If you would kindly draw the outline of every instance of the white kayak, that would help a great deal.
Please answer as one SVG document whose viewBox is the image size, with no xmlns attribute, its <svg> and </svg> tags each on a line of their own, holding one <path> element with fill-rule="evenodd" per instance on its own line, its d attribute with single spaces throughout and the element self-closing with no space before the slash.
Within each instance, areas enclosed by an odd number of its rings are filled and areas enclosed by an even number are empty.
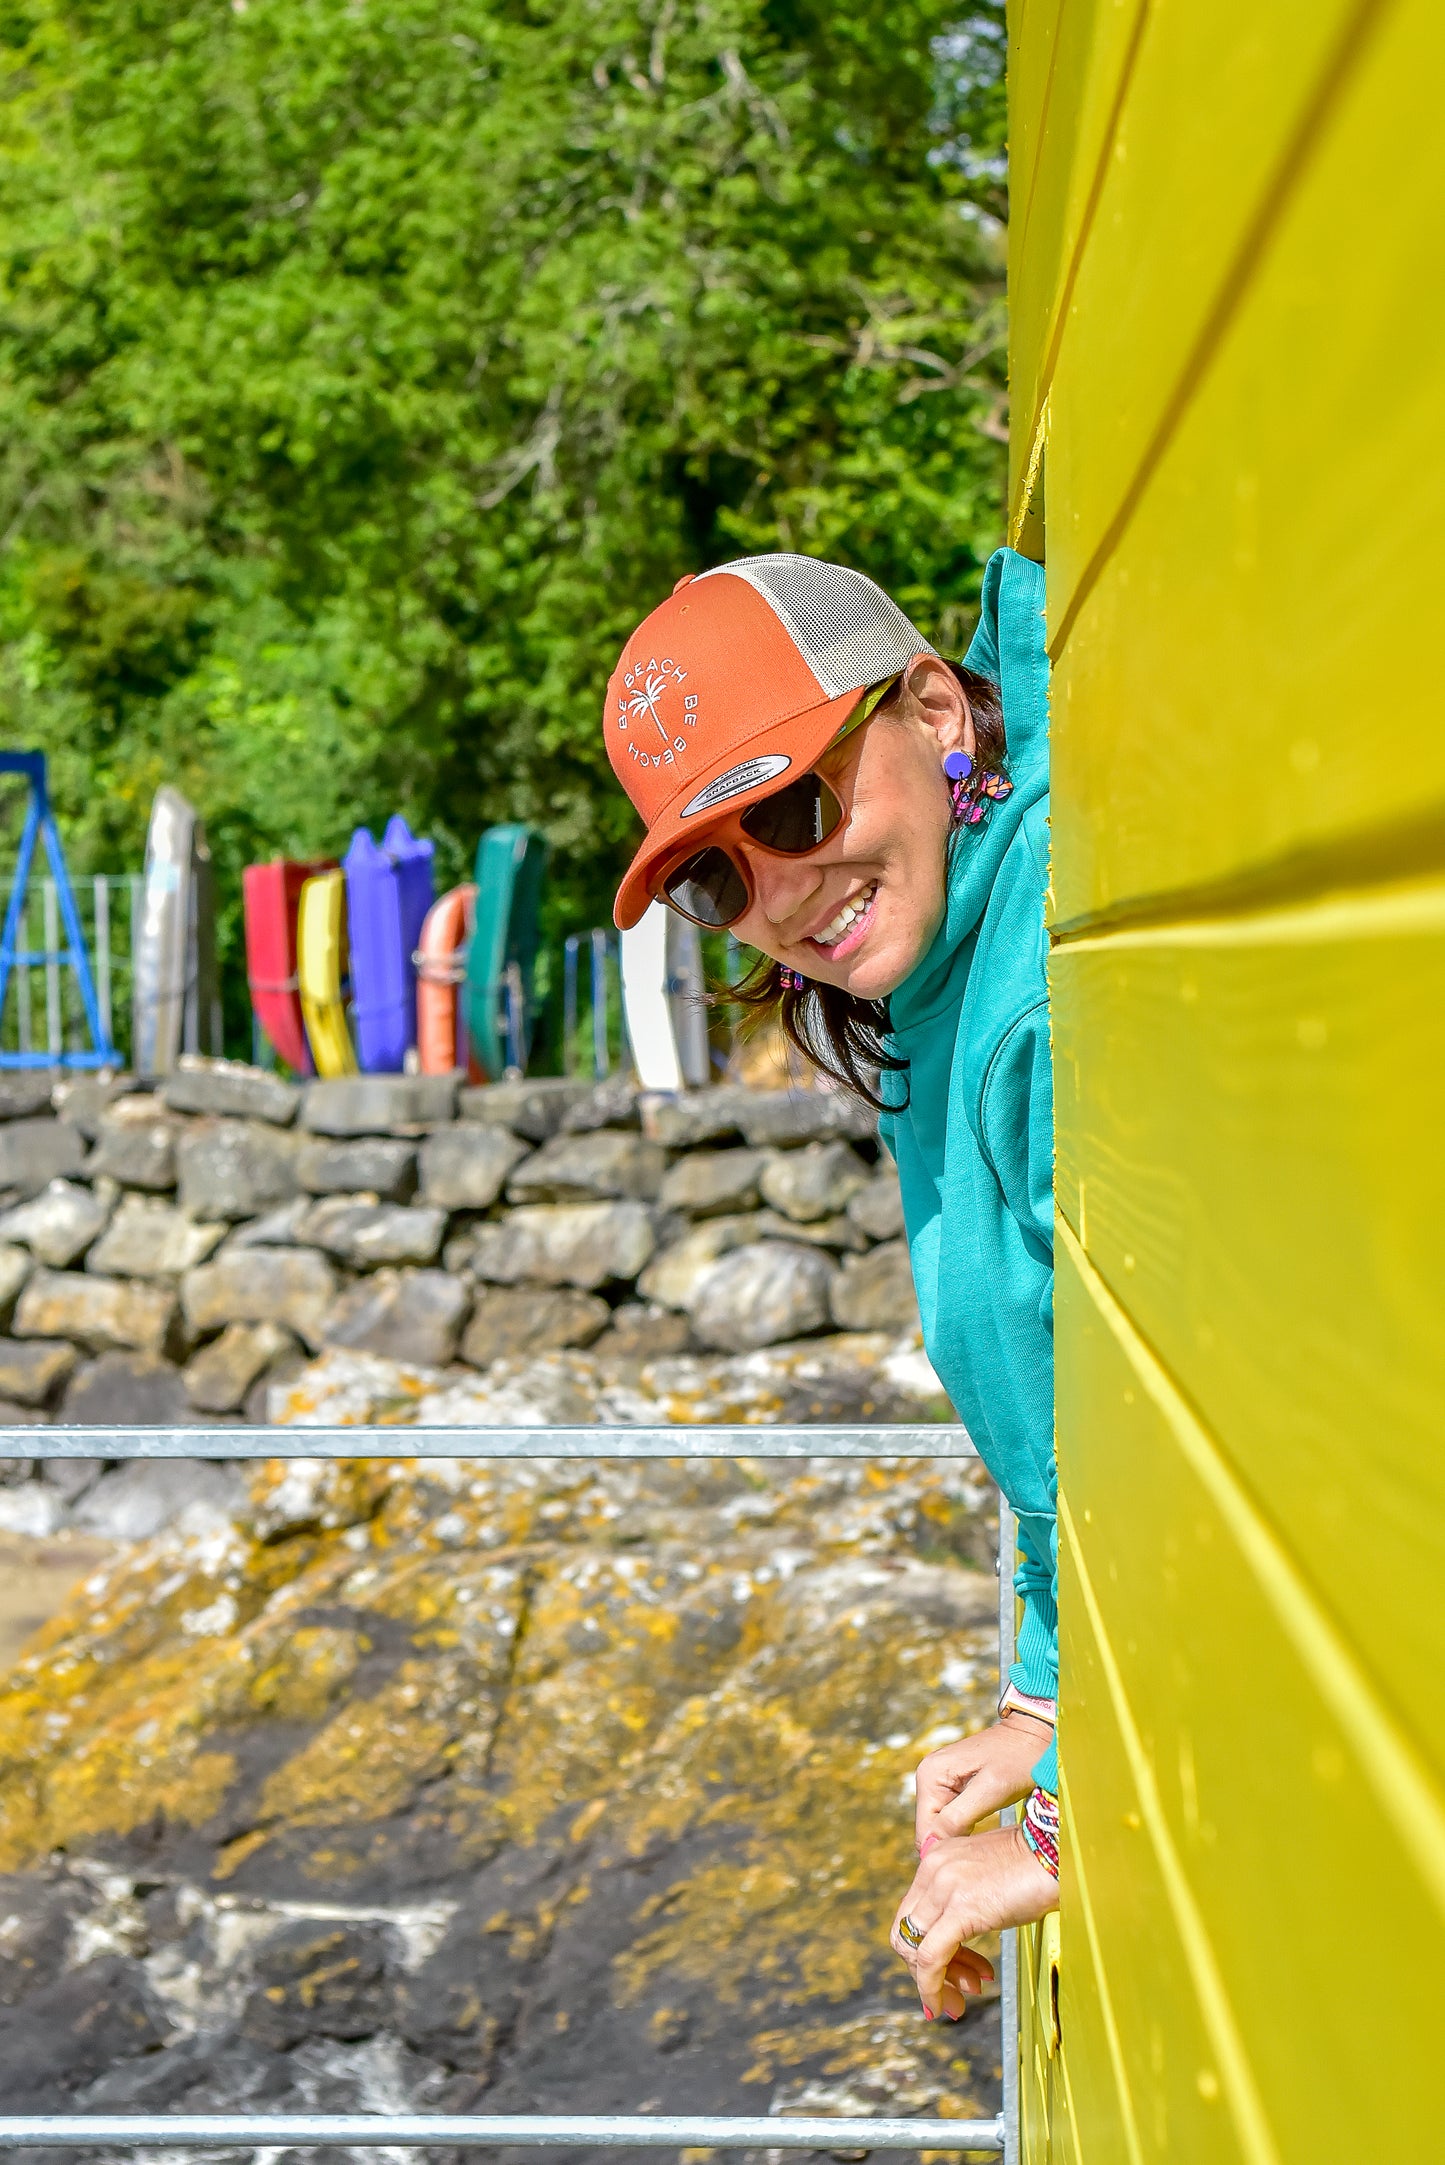
<svg viewBox="0 0 1445 2165">
<path fill-rule="evenodd" d="M 142 899 L 133 958 L 133 1070 L 142 1077 L 172 1073 L 182 1052 L 210 1054 L 221 1052 L 221 1028 L 215 959 L 214 902 L 210 855 L 202 823 L 188 800 L 166 784 L 156 792 L 148 833 Z"/>
<path fill-rule="evenodd" d="M 635 1071 L 644 1088 L 670 1092 L 707 1085 L 711 1076 L 707 998 L 698 928 L 662 904 L 653 902 L 637 925 L 621 934 L 621 972 L 624 1011 Z"/>
</svg>

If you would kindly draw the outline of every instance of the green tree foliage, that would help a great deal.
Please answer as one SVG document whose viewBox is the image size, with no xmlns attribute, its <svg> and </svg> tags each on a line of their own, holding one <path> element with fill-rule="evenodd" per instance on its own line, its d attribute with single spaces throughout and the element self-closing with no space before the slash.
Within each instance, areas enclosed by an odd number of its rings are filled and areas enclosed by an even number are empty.
<svg viewBox="0 0 1445 2165">
<path fill-rule="evenodd" d="M 682 572 L 746 551 L 794 547 L 856 563 L 881 580 L 942 644 L 961 640 L 999 524 L 1002 463 L 1002 7 L 899 0 L 0 0 L 0 597 L 6 740 L 46 746 L 76 858 L 97 868 L 138 863 L 152 789 L 172 779 L 202 807 L 219 859 L 233 955 L 238 868 L 257 855 L 338 853 L 354 823 L 404 809 L 457 877 L 488 820 L 534 819 L 554 844 L 553 929 L 601 920 L 635 825 L 600 750 L 601 690 L 622 638 Z"/>
</svg>

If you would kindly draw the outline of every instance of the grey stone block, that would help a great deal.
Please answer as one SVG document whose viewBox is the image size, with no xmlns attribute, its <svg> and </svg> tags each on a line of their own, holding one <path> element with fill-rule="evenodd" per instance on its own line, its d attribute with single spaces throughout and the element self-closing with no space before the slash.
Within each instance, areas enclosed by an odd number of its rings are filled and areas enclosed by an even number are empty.
<svg viewBox="0 0 1445 2165">
<path fill-rule="evenodd" d="M 470 1304 L 471 1294 L 461 1282 L 439 1270 L 382 1270 L 349 1288 L 337 1299 L 325 1319 L 324 1336 L 328 1344 L 371 1352 L 426 1367 L 441 1367 L 453 1359 Z"/>
<path fill-rule="evenodd" d="M 517 1202 L 569 1202 L 611 1197 L 651 1200 L 658 1196 L 667 1161 L 662 1148 L 634 1133 L 607 1129 L 588 1133 L 560 1135 L 527 1158 L 512 1174 L 507 1185 L 508 1199 Z"/>
<path fill-rule="evenodd" d="M 695 1218 L 751 1209 L 759 1202 L 759 1178 L 766 1160 L 762 1152 L 744 1148 L 715 1151 L 695 1150 L 681 1157 L 668 1169 L 662 1181 L 660 1199 L 664 1207 L 684 1212 Z"/>
<path fill-rule="evenodd" d="M 187 1321 L 197 1333 L 210 1332 L 232 1322 L 274 1322 L 285 1326 L 314 1351 L 322 1345 L 321 1324 L 335 1297 L 338 1280 L 330 1263 L 312 1248 L 225 1248 L 215 1259 L 188 1272 L 181 1281 L 181 1299 Z"/>
<path fill-rule="evenodd" d="M 632 1281 L 651 1256 L 657 1240 L 652 1211 L 635 1200 L 585 1204 L 524 1206 L 511 1212 L 503 1221 L 476 1227 L 471 1266 L 477 1277 L 496 1283 L 572 1284 L 591 1291 L 610 1281 Z"/>
<path fill-rule="evenodd" d="M 231 1515 L 243 1496 L 241 1480 L 232 1469 L 206 1461 L 182 1460 L 135 1461 L 107 1473 L 75 1509 L 75 1523 L 94 1533 L 116 1541 L 146 1540 L 192 1507 L 201 1506 L 216 1514 Z M 139 1405 L 148 1387 L 155 1390 L 155 1404 L 162 1403 L 160 1378 L 150 1383 L 136 1370 L 134 1404 Z M 126 1387 L 118 1367 L 113 1367 L 110 1387 L 118 1404 Z M 154 1425 L 184 1424 L 188 1417 L 183 1398 L 177 1399 L 181 1410 L 169 1421 L 157 1418 Z M 115 1425 L 152 1425 L 149 1417 L 126 1420 L 112 1415 Z M 172 1372 L 178 1392 L 180 1378 Z"/>
<path fill-rule="evenodd" d="M 115 1191 L 97 1193 L 86 1187 L 61 1178 L 51 1181 L 37 1196 L 0 1216 L 0 1242 L 18 1243 L 28 1248 L 39 1261 L 57 1269 L 68 1268 L 99 1237 L 110 1219 Z"/>
<path fill-rule="evenodd" d="M 176 1071 L 161 1084 L 159 1094 L 169 1110 L 192 1115 L 255 1119 L 285 1127 L 294 1121 L 302 1096 L 298 1085 L 259 1068 L 236 1062 L 183 1055 Z"/>
<path fill-rule="evenodd" d="M 0 1491 L 0 1531 L 40 1539 L 47 1538 L 59 1530 L 66 1513 L 65 1500 L 58 1491 L 41 1482 L 33 1481 Z"/>
<path fill-rule="evenodd" d="M 866 1250 L 869 1244 L 866 1237 L 843 1212 L 806 1223 L 790 1220 L 766 1208 L 757 1214 L 756 1236 L 761 1239 L 781 1239 L 801 1242 L 836 1251 L 858 1253 Z"/>
<path fill-rule="evenodd" d="M 383 1201 L 406 1202 L 415 1194 L 417 1183 L 417 1147 L 413 1142 L 388 1138 L 365 1137 L 351 1140 L 315 1140 L 306 1142 L 298 1153 L 297 1170 L 301 1188 L 314 1195 L 371 1193 Z"/>
<path fill-rule="evenodd" d="M 87 1458 L 57 1458 L 39 1462 L 41 1480 L 56 1491 L 67 1503 L 72 1504 L 94 1487 L 105 1471 L 106 1461 L 100 1457 Z"/>
<path fill-rule="evenodd" d="M 590 1357 L 598 1363 L 653 1361 L 682 1354 L 692 1346 L 693 1336 L 688 1316 L 648 1302 L 628 1302 L 612 1311 L 610 1327 L 591 1345 Z"/>
<path fill-rule="evenodd" d="M 334 1196 L 315 1204 L 298 1230 L 297 1241 L 323 1249 L 352 1268 L 360 1270 L 403 1263 L 431 1263 L 439 1254 L 446 1228 L 446 1213 L 438 1208 L 380 1203 L 373 1198 Z"/>
<path fill-rule="evenodd" d="M 312 1082 L 305 1087 L 300 1123 L 311 1132 L 333 1136 L 414 1135 L 454 1118 L 459 1081 L 456 1076 L 392 1076 L 371 1075 Z"/>
<path fill-rule="evenodd" d="M 76 1127 L 89 1143 L 96 1141 L 104 1114 L 117 1101 L 136 1093 L 141 1088 L 133 1076 L 108 1077 L 87 1076 L 57 1084 L 53 1093 L 53 1102 L 60 1120 Z"/>
<path fill-rule="evenodd" d="M 235 1225 L 226 1235 L 224 1252 L 229 1253 L 240 1249 L 260 1247 L 282 1247 L 295 1244 L 299 1230 L 313 1206 L 312 1198 L 306 1194 L 301 1194 L 252 1220 Z"/>
<path fill-rule="evenodd" d="M 52 1110 L 55 1079 L 48 1073 L 15 1072 L 0 1075 L 0 1122 L 32 1117 Z"/>
<path fill-rule="evenodd" d="M 726 1351 L 741 1352 L 801 1337 L 827 1327 L 830 1321 L 829 1293 L 837 1270 L 825 1254 L 815 1248 L 767 1241 L 732 1251 L 703 1275 L 694 1292 L 690 1312 L 695 1333 L 704 1344 Z"/>
<path fill-rule="evenodd" d="M 175 1278 L 209 1258 L 226 1233 L 223 1223 L 198 1222 L 160 1197 L 132 1193 L 123 1198 L 114 1218 L 87 1257 L 86 1270 L 123 1277 L 148 1278 Z"/>
<path fill-rule="evenodd" d="M 638 1277 L 638 1291 L 647 1299 L 674 1311 L 689 1309 L 700 1279 L 721 1257 L 735 1249 L 753 1243 L 758 1237 L 758 1213 L 708 1219 L 659 1250 Z"/>
<path fill-rule="evenodd" d="M 118 1349 L 158 1353 L 166 1342 L 177 1313 L 174 1288 L 80 1273 L 59 1273 L 40 1268 L 30 1277 L 18 1302 L 12 1329 L 17 1338 L 68 1339 L 96 1350 Z"/>
<path fill-rule="evenodd" d="M 740 1121 L 745 1139 L 750 1145 L 786 1147 L 835 1137 L 859 1142 L 876 1136 L 878 1115 L 874 1110 L 846 1091 L 746 1091 L 739 1102 Z"/>
<path fill-rule="evenodd" d="M 897 1240 L 873 1248 L 868 1254 L 846 1262 L 831 1287 L 831 1304 L 833 1317 L 843 1329 L 901 1331 L 918 1329 L 919 1315 L 906 1242 Z"/>
<path fill-rule="evenodd" d="M 477 1368 L 486 1368 L 496 1359 L 560 1348 L 589 1345 L 607 1328 L 612 1316 L 607 1303 L 596 1296 L 573 1289 L 510 1288 L 488 1287 L 479 1295 L 460 1345 L 461 1358 Z"/>
<path fill-rule="evenodd" d="M 153 1096 L 146 1094 L 123 1098 L 103 1113 L 98 1123 L 94 1148 L 84 1168 L 89 1178 L 109 1176 L 125 1186 L 158 1193 L 172 1189 L 176 1182 L 176 1144 L 180 1124 L 166 1113 Z"/>
<path fill-rule="evenodd" d="M 534 1144 L 545 1142 L 558 1132 L 566 1116 L 590 1096 L 593 1085 L 575 1078 L 547 1077 L 462 1088 L 458 1101 L 458 1116 L 463 1121 L 502 1127 Z"/>
<path fill-rule="evenodd" d="M 0 1339 L 0 1396 L 27 1406 L 42 1406 L 54 1395 L 74 1370 L 78 1357 L 74 1346 L 65 1341 L 26 1340 Z"/>
<path fill-rule="evenodd" d="M 687 1093 L 647 1093 L 639 1101 L 643 1134 L 670 1149 L 690 1149 L 702 1144 L 742 1136 L 744 1107 L 758 1094 L 740 1086 L 723 1084 Z"/>
<path fill-rule="evenodd" d="M 463 1123 L 433 1132 L 420 1147 L 421 1199 L 449 1210 L 486 1210 L 496 1201 L 509 1174 L 528 1156 L 527 1146 L 505 1127 Z"/>
<path fill-rule="evenodd" d="M 227 1326 L 218 1339 L 199 1350 L 183 1371 L 183 1386 L 190 1404 L 202 1413 L 230 1413 L 243 1405 L 252 1387 L 281 1361 L 297 1354 L 299 1345 L 291 1333 L 273 1322 L 253 1324 L 235 1323 Z"/>
<path fill-rule="evenodd" d="M 786 1217 L 804 1223 L 842 1211 L 851 1197 L 869 1181 L 870 1171 L 845 1141 L 813 1142 L 793 1151 L 771 1153 L 761 1172 L 760 1185 L 765 1200 Z"/>
<path fill-rule="evenodd" d="M 640 1125 L 640 1090 L 628 1079 L 619 1075 L 594 1083 L 563 1118 L 563 1133 L 580 1133 L 606 1128 L 634 1128 Z"/>
<path fill-rule="evenodd" d="M 293 1133 L 257 1122 L 216 1120 L 187 1129 L 178 1146 L 179 1199 L 183 1208 L 199 1217 L 232 1221 L 256 1215 L 298 1193 L 298 1156 L 303 1143 Z"/>
<path fill-rule="evenodd" d="M 177 1367 L 153 1353 L 107 1352 L 78 1370 L 68 1385 L 57 1416 L 59 1425 L 172 1426 L 192 1419 Z M 114 1538 L 141 1538 L 133 1534 L 116 1534 Z M 178 1462 L 166 1461 L 165 1471 Z"/>
<path fill-rule="evenodd" d="M 870 1181 L 850 1198 L 846 1206 L 848 1218 L 872 1241 L 885 1241 L 899 1237 L 905 1230 L 900 1186 L 896 1168 L 888 1161 L 881 1165 Z"/>
<path fill-rule="evenodd" d="M 86 1156 L 84 1141 L 78 1129 L 52 1117 L 36 1118 L 17 1116 L 0 1122 L 0 1191 L 19 1197 L 34 1196 L 52 1179 L 74 1176 L 80 1172 Z"/>
<path fill-rule="evenodd" d="M 16 1299 L 35 1266 L 29 1251 L 18 1246 L 4 1245 L 0 1247 L 0 1321 L 8 1321 Z"/>
</svg>

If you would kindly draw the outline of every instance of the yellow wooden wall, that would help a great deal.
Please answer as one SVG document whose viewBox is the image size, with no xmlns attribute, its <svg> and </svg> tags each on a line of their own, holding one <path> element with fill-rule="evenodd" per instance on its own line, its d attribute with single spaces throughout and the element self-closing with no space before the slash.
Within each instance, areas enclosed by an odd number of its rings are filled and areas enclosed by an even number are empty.
<svg viewBox="0 0 1445 2165">
<path fill-rule="evenodd" d="M 1011 13 L 1014 536 L 1046 560 L 1053 677 L 1053 883 L 1065 1868 L 1056 1938 L 1060 2045 L 1036 2000 L 1024 2028 L 1025 2156 L 1095 2165 L 1422 2165 L 1445 2158 L 1439 2029 L 1445 1996 L 1445 724 L 1439 687 L 1445 572 L 1445 13 L 1440 0 L 1014 0 Z M 1053 1949 L 1028 1934 L 1025 1979 L 1047 1973 Z"/>
</svg>

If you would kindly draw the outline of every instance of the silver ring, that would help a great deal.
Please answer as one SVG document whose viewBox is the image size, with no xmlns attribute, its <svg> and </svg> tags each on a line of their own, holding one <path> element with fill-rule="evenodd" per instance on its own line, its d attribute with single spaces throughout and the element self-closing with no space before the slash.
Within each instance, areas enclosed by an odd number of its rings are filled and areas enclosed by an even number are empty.
<svg viewBox="0 0 1445 2165">
<path fill-rule="evenodd" d="M 898 1926 L 899 1937 L 910 1947 L 915 1949 L 921 1945 L 925 1937 L 925 1933 L 917 1927 L 909 1915 L 905 1914 L 901 1919 Z"/>
</svg>

